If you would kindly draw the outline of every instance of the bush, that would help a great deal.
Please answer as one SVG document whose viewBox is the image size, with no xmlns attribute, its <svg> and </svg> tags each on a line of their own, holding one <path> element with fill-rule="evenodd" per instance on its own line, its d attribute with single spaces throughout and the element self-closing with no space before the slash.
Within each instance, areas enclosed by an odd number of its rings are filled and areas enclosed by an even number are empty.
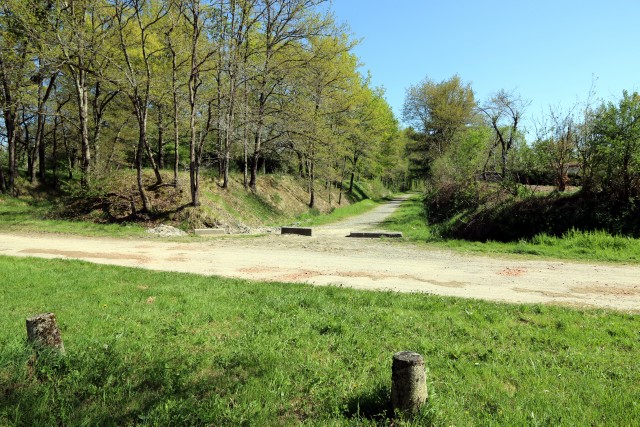
<svg viewBox="0 0 640 427">
<path fill-rule="evenodd" d="M 542 234 L 555 237 L 559 237 L 576 230 L 585 232 L 602 230 L 610 234 L 635 237 L 640 237 L 640 223 L 637 219 L 640 212 L 640 204 L 628 205 L 621 205 L 601 194 L 597 195 L 582 192 L 569 195 L 554 193 L 544 196 L 530 196 L 522 198 L 511 198 L 495 203 L 488 203 L 454 219 L 442 233 L 447 237 L 478 241 L 486 241 L 490 240 L 505 242 L 531 239 Z"/>
</svg>

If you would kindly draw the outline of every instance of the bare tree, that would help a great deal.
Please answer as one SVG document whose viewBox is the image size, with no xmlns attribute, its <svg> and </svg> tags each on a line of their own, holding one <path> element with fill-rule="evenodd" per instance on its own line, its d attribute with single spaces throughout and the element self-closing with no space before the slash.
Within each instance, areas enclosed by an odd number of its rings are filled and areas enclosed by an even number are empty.
<svg viewBox="0 0 640 427">
<path fill-rule="evenodd" d="M 494 144 L 494 148 L 499 146 L 500 150 L 500 165 L 502 178 L 506 179 L 508 175 L 508 160 L 509 154 L 514 145 L 524 112 L 531 102 L 524 100 L 514 93 L 501 90 L 492 96 L 490 100 L 478 109 L 485 115 L 494 131 L 495 140 Z"/>
<path fill-rule="evenodd" d="M 535 144 L 536 150 L 543 161 L 546 167 L 553 171 L 554 179 L 554 184 L 559 192 L 565 191 L 569 180 L 568 175 L 569 165 L 571 161 L 575 159 L 577 145 L 578 131 L 578 127 L 574 115 L 574 107 L 565 112 L 558 108 L 550 108 L 547 117 L 548 121 L 543 122 L 538 126 L 537 133 L 537 140 Z"/>
</svg>

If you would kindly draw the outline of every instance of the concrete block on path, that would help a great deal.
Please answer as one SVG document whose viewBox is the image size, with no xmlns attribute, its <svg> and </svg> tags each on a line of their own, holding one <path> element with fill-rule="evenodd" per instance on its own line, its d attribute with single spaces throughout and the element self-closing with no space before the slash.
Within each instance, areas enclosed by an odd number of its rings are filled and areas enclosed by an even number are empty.
<svg viewBox="0 0 640 427">
<path fill-rule="evenodd" d="M 363 238 L 383 238 L 381 237 L 390 238 L 399 238 L 403 237 L 402 232 L 398 232 L 376 231 L 370 231 L 366 232 L 352 232 L 346 237 Z"/>
<path fill-rule="evenodd" d="M 306 227 L 282 227 L 281 230 L 281 234 L 295 234 L 305 236 L 312 236 L 312 228 Z"/>
</svg>

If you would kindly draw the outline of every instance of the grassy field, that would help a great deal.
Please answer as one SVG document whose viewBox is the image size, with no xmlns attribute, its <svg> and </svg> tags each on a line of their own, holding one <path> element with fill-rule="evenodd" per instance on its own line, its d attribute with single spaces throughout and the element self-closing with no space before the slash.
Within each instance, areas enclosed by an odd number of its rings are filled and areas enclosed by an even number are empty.
<svg viewBox="0 0 640 427">
<path fill-rule="evenodd" d="M 539 235 L 530 240 L 524 240 L 509 243 L 493 242 L 478 242 L 459 240 L 443 239 L 438 236 L 437 227 L 435 229 L 428 225 L 421 196 L 417 195 L 401 206 L 392 217 L 388 219 L 384 226 L 391 230 L 402 231 L 406 241 L 427 242 L 434 245 L 463 252 L 494 254 L 514 254 L 532 256 L 539 256 L 558 259 L 567 259 L 627 263 L 640 263 L 640 240 L 619 236 L 613 236 L 604 232 L 572 231 L 561 237 Z"/>
<path fill-rule="evenodd" d="M 347 218 L 363 214 L 381 205 L 380 204 L 370 199 L 366 199 L 343 207 L 336 208 L 328 214 L 322 215 L 317 211 L 313 211 L 305 214 L 298 218 L 296 224 L 307 227 L 323 225 L 340 221 Z"/>
<path fill-rule="evenodd" d="M 414 425 L 568 425 L 636 425 L 640 409 L 640 315 L 533 305 L 508 305 L 424 295 L 411 295 L 286 284 L 270 284 L 103 266 L 71 261 L 0 257 L 0 406 L 0 425 L 217 425 L 389 425 L 388 410 L 391 356 L 397 351 L 412 350 L 425 355 L 430 401 Z M 34 361 L 26 343 L 25 317 L 51 311 L 56 313 L 68 353 L 65 358 L 42 357 Z"/>
</svg>

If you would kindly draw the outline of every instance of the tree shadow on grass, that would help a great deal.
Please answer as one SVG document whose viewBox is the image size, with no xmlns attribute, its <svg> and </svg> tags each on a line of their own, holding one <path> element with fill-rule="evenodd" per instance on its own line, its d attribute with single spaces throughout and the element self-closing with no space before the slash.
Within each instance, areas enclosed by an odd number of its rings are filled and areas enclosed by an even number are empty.
<svg viewBox="0 0 640 427">
<path fill-rule="evenodd" d="M 106 345 L 62 357 L 55 354 L 42 354 L 36 359 L 27 348 L 15 357 L 15 365 L 21 368 L 10 374 L 0 370 L 0 424 L 7 420 L 7 408 L 14 408 L 10 415 L 16 425 L 133 425 L 140 422 L 154 424 L 203 425 L 210 424 L 215 414 L 210 414 L 204 402 L 212 402 L 212 394 L 223 393 L 241 380 L 238 375 L 248 368 L 244 366 L 230 370 L 236 375 L 230 376 L 192 378 L 192 365 L 180 362 L 170 355 L 158 353 L 144 363 L 131 363 L 131 355 L 126 357 Z"/>
<path fill-rule="evenodd" d="M 381 421 L 390 419 L 392 415 L 390 400 L 390 388 L 387 386 L 379 386 L 372 390 L 369 390 L 354 396 L 347 402 L 347 406 L 344 412 L 344 417 L 352 419 L 365 419 L 375 421 Z"/>
</svg>

